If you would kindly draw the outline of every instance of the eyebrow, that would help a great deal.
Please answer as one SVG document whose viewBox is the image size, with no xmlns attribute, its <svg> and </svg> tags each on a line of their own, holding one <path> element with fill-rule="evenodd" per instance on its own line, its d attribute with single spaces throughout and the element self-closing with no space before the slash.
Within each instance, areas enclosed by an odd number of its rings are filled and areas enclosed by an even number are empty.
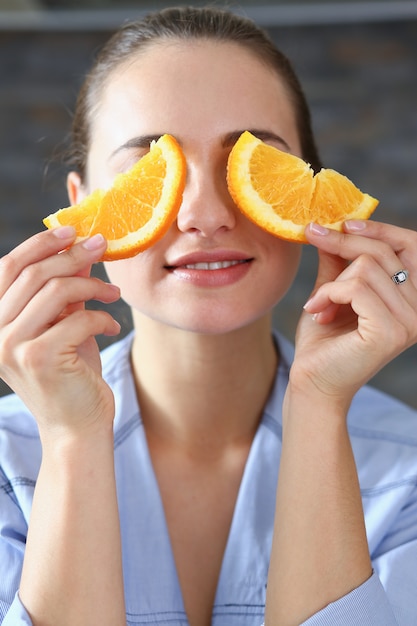
<svg viewBox="0 0 417 626">
<path fill-rule="evenodd" d="M 273 141 L 285 147 L 289 152 L 291 149 L 289 145 L 282 137 L 271 131 L 260 129 L 245 129 L 243 130 L 238 130 L 228 133 L 223 140 L 224 147 L 233 146 L 239 138 L 242 133 L 246 130 L 255 136 L 259 139 L 263 141 Z"/>
<path fill-rule="evenodd" d="M 243 130 L 238 130 L 227 133 L 222 142 L 223 147 L 229 147 L 234 145 L 244 131 L 247 130 L 259 139 L 263 141 L 273 141 L 280 144 L 289 151 L 291 150 L 290 146 L 282 137 L 271 131 L 259 129 L 245 129 Z M 150 134 L 146 135 L 141 135 L 131 138 L 114 150 L 108 159 L 111 160 L 115 155 L 124 150 L 135 149 L 148 149 L 152 141 L 156 141 L 163 135 L 159 134 Z"/>
<path fill-rule="evenodd" d="M 163 135 L 159 134 L 151 134 L 149 135 L 142 135 L 134 137 L 130 139 L 114 150 L 110 155 L 109 160 L 113 158 L 116 154 L 123 150 L 134 149 L 149 149 L 150 145 L 152 141 L 156 141 Z"/>
</svg>

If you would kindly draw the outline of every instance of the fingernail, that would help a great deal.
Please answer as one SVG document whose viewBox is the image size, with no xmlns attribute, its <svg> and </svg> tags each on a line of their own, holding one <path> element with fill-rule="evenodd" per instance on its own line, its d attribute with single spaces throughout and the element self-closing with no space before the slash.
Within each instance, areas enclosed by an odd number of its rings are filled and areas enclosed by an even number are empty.
<svg viewBox="0 0 417 626">
<path fill-rule="evenodd" d="M 58 238 L 61 239 L 67 239 L 74 238 L 76 233 L 75 229 L 74 227 L 69 225 L 64 225 L 66 226 L 58 227 L 52 230 L 52 234 Z"/>
<path fill-rule="evenodd" d="M 104 336 L 112 337 L 116 336 L 120 333 L 121 329 L 121 325 L 115 320 L 113 320 L 113 326 L 104 333 L 106 335 Z"/>
<path fill-rule="evenodd" d="M 304 304 L 303 309 L 306 310 L 308 312 L 309 307 L 311 302 L 312 302 L 313 298 L 311 298 Z"/>
<path fill-rule="evenodd" d="M 103 247 L 105 240 L 102 234 L 99 233 L 87 239 L 82 244 L 84 248 L 90 251 L 93 251 Z"/>
<path fill-rule="evenodd" d="M 347 220 L 344 224 L 345 228 L 349 230 L 354 232 L 363 231 L 366 227 L 366 221 L 362 220 Z"/>
<path fill-rule="evenodd" d="M 329 233 L 329 229 L 319 224 L 315 223 L 310 223 L 309 226 L 310 231 L 314 234 L 319 235 L 326 235 Z"/>
<path fill-rule="evenodd" d="M 308 314 L 309 312 L 310 304 L 311 304 L 314 298 L 315 297 L 311 297 L 304 305 L 303 308 Z M 314 321 L 316 321 L 318 316 L 318 313 L 312 313 L 314 314 L 310 314 L 311 319 Z"/>
<path fill-rule="evenodd" d="M 112 283 L 106 283 L 111 290 L 113 291 L 116 296 L 120 297 L 120 288 Z"/>
</svg>

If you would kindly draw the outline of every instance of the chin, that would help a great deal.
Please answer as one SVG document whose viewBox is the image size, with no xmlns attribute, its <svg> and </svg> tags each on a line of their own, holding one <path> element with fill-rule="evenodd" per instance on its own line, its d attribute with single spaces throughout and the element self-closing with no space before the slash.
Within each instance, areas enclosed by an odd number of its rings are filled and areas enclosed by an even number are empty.
<svg viewBox="0 0 417 626">
<path fill-rule="evenodd" d="M 235 311 L 231 314 L 227 315 L 220 310 L 213 310 L 210 315 L 203 314 L 192 316 L 187 316 L 187 319 L 178 320 L 171 325 L 186 332 L 210 336 L 224 335 L 238 331 L 248 327 L 266 317 L 270 318 L 269 311 L 258 312 L 256 315 L 244 314 L 243 310 L 239 312 Z"/>
<path fill-rule="evenodd" d="M 271 319 L 271 312 L 275 304 L 271 293 L 265 295 L 259 292 L 256 297 L 249 298 L 228 300 L 224 297 L 209 301 L 199 298 L 193 298 L 169 301 L 165 300 L 165 306 L 152 307 L 144 306 L 144 303 L 131 303 L 136 324 L 148 326 L 150 332 L 152 332 L 149 324 L 163 333 L 169 329 L 181 331 L 198 335 L 219 336 L 239 331 L 262 321 Z"/>
</svg>

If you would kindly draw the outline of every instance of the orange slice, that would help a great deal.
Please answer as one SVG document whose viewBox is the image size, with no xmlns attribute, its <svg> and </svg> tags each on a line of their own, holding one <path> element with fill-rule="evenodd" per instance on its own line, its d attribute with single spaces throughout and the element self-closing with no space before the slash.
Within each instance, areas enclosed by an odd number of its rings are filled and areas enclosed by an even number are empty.
<svg viewBox="0 0 417 626">
<path fill-rule="evenodd" d="M 49 229 L 64 225 L 71 225 L 75 227 L 78 240 L 100 233 L 107 239 L 108 246 L 102 260 L 115 260 L 133 256 L 149 247 L 164 235 L 174 220 L 180 207 L 185 184 L 186 164 L 182 150 L 175 139 L 169 135 L 164 135 L 155 142 L 151 142 L 150 149 L 128 172 L 116 175 L 112 188 L 107 190 L 97 189 L 76 205 L 62 209 L 46 217 L 43 222 Z"/>
<path fill-rule="evenodd" d="M 263 229 L 279 237 L 293 241 L 306 242 L 304 231 L 309 222 L 315 222 L 327 227 L 341 231 L 344 220 L 351 219 L 368 219 L 378 204 L 378 200 L 362 192 L 346 177 L 332 169 L 323 169 L 315 175 L 309 164 L 297 157 L 264 143 L 246 130 L 239 138 L 233 147 L 228 159 L 227 180 L 229 191 L 235 203 L 245 215 Z"/>
</svg>

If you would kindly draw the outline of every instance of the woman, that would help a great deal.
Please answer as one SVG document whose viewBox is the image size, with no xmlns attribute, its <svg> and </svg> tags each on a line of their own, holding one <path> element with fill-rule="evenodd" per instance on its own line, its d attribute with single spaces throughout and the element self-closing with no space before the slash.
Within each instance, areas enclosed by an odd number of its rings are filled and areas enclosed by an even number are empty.
<svg viewBox="0 0 417 626">
<path fill-rule="evenodd" d="M 74 233 L 69 227 L 37 234 L 2 259 L 0 275 L 1 374 L 17 394 L 2 401 L 2 469 L 0 557 L 1 616 L 3 625 L 91 625 L 160 624 L 202 626 L 325 624 L 409 625 L 416 622 L 417 497 L 416 416 L 410 409 L 362 386 L 386 363 L 417 340 L 417 234 L 382 223 L 347 222 L 342 234 L 311 224 L 305 234 L 320 256 L 317 282 L 298 326 L 295 351 L 271 327 L 271 311 L 295 279 L 301 248 L 265 233 L 241 215 L 228 194 L 225 173 L 228 152 L 243 129 L 320 167 L 304 97 L 288 62 L 252 23 L 219 10 L 186 8 L 161 11 L 121 30 L 103 51 L 81 92 L 74 121 L 74 169 L 67 179 L 70 199 L 75 204 L 96 187 L 104 187 L 145 153 L 151 139 L 167 132 L 179 139 L 187 159 L 187 184 L 177 220 L 163 239 L 138 257 L 106 264 L 111 284 L 89 277 L 90 266 L 102 256 L 106 243 L 100 235 L 73 246 Z M 117 335 L 120 326 L 104 311 L 84 311 L 85 300 L 115 301 L 121 295 L 133 309 L 134 333 L 106 350 L 100 359 L 94 335 Z M 391 277 L 405 268 L 409 277 L 397 286 Z"/>
</svg>

